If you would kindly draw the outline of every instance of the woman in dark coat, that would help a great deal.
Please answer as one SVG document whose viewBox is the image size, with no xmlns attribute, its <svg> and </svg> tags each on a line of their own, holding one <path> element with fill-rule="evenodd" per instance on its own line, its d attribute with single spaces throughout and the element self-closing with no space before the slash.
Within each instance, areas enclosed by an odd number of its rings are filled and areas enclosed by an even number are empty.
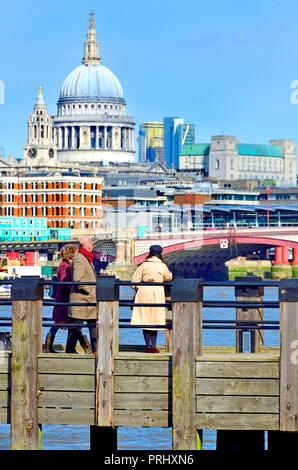
<svg viewBox="0 0 298 470">
<path fill-rule="evenodd" d="M 72 244 L 66 244 L 61 250 L 60 255 L 62 259 L 57 271 L 57 282 L 65 282 L 72 281 L 72 274 L 71 263 L 77 251 L 76 245 Z M 69 306 L 65 305 L 55 305 L 53 311 L 53 319 L 55 323 L 69 323 L 70 319 L 68 315 L 69 311 Z M 57 285 L 57 289 L 55 295 L 55 302 L 60 303 L 65 302 L 69 302 L 70 297 L 70 293 L 72 286 L 69 284 L 65 284 L 61 285 Z M 53 348 L 54 339 L 59 327 L 53 325 L 46 337 L 45 346 L 45 353 L 53 353 L 57 352 Z M 91 352 L 91 346 L 86 336 L 81 334 L 78 339 L 85 352 Z"/>
</svg>

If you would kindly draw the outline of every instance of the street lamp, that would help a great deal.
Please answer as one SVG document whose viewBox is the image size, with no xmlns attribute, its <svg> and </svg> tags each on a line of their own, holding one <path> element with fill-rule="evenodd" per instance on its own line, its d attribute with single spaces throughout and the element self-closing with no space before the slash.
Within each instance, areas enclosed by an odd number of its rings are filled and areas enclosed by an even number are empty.
<svg viewBox="0 0 298 470">
<path fill-rule="evenodd" d="M 108 213 L 107 202 L 110 197 L 106 194 L 105 195 L 105 227 L 107 230 L 108 222 Z"/>
<path fill-rule="evenodd" d="M 267 227 L 269 227 L 270 223 L 269 207 L 269 197 L 270 191 L 272 188 L 268 186 L 266 189 L 267 191 Z"/>
<path fill-rule="evenodd" d="M 190 198 L 191 192 L 189 191 L 187 191 L 187 195 L 188 209 L 188 225 L 187 223 L 188 227 L 186 228 L 190 229 L 192 227 L 191 218 L 191 213 Z"/>
</svg>

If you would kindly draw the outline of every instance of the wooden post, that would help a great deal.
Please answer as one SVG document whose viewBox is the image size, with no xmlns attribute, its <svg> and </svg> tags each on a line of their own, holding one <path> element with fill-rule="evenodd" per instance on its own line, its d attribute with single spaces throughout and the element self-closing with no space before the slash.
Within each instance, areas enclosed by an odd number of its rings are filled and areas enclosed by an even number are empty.
<svg viewBox="0 0 298 470">
<path fill-rule="evenodd" d="M 264 431 L 230 430 L 217 430 L 217 450 L 247 450 L 252 449 L 255 451 L 264 451 Z M 244 277 L 236 277 L 234 280 L 240 284 L 235 287 L 235 296 L 237 301 L 263 301 L 264 289 L 262 286 L 253 286 L 248 283 L 252 281 L 262 281 L 262 278 L 257 276 L 246 276 Z M 236 330 L 236 352 L 251 352 L 255 353 L 260 351 L 261 346 L 263 343 L 263 334 L 262 330 L 247 330 L 247 334 L 250 341 L 245 349 L 244 344 L 245 323 L 242 330 Z M 263 320 L 263 308 L 236 308 L 236 320 L 246 320 L 248 321 Z"/>
<path fill-rule="evenodd" d="M 118 353 L 118 321 L 119 299 L 119 285 L 114 277 L 104 277 L 98 277 L 96 290 L 97 302 L 97 340 L 96 363 L 96 392 L 95 415 L 95 425 L 99 427 L 96 431 L 91 429 L 92 443 L 93 450 L 96 450 L 96 442 L 98 442 L 98 446 L 102 446 L 104 441 L 100 438 L 105 430 L 100 428 L 113 427 L 114 415 L 114 355 Z M 112 433 L 116 440 L 116 448 L 117 446 L 117 431 Z"/>
<path fill-rule="evenodd" d="M 196 450 L 198 441 L 197 437 L 196 422 L 196 357 L 202 355 L 202 316 L 203 282 L 199 279 L 181 279 L 173 281 L 172 289 L 173 329 L 173 333 L 172 388 L 172 424 L 173 428 L 172 433 L 174 450 Z"/>
<path fill-rule="evenodd" d="M 169 353 L 172 352 L 172 330 L 166 328 L 165 333 L 165 352 Z M 171 290 L 170 286 L 165 286 L 165 297 L 166 303 L 171 300 Z M 166 308 L 166 320 L 172 321 L 172 308 L 170 307 L 171 308 Z"/>
<path fill-rule="evenodd" d="M 298 279 L 281 279 L 279 289 L 280 313 L 280 431 L 298 432 L 298 337 Z"/>
<path fill-rule="evenodd" d="M 247 276 L 243 277 L 236 277 L 234 280 L 244 285 L 239 285 L 235 287 L 235 295 L 237 301 L 262 301 L 264 294 L 264 287 L 260 286 L 252 286 L 248 283 L 251 281 L 262 281 L 262 278 L 257 276 Z M 236 330 L 236 352 L 260 352 L 261 347 L 263 344 L 263 330 L 247 330 L 247 334 L 251 340 L 251 351 L 245 351 L 243 347 L 243 342 L 245 331 L 245 326 L 243 330 Z M 236 320 L 257 321 L 263 321 L 263 308 L 236 308 Z"/>
<path fill-rule="evenodd" d="M 36 277 L 24 277 L 15 279 L 11 290 L 12 306 L 12 354 L 11 377 L 11 450 L 38 450 L 40 447 L 40 433 L 38 423 L 38 398 L 37 400 L 38 380 L 37 356 L 42 350 L 42 310 L 43 288 L 43 280 Z"/>
</svg>

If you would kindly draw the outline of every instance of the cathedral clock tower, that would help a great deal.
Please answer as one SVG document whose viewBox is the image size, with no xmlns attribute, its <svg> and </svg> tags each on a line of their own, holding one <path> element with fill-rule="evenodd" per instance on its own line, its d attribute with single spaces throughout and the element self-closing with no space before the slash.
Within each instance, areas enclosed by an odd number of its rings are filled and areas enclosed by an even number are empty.
<svg viewBox="0 0 298 470">
<path fill-rule="evenodd" d="M 47 110 L 40 86 L 39 93 L 34 109 L 34 113 L 30 115 L 28 122 L 28 139 L 24 149 L 24 155 L 23 162 L 29 166 L 35 166 L 43 164 L 50 165 L 57 162 L 57 152 L 53 136 L 53 125 L 51 116 L 47 112 Z"/>
</svg>

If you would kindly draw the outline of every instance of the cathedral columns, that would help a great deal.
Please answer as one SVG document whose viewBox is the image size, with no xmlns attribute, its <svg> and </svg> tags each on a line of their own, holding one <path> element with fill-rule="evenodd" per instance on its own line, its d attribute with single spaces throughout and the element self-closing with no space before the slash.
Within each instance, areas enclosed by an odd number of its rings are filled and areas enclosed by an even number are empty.
<svg viewBox="0 0 298 470">
<path fill-rule="evenodd" d="M 106 151 L 107 147 L 107 126 L 104 126 L 104 148 Z"/>
<path fill-rule="evenodd" d="M 131 128 L 128 128 L 128 132 L 129 140 L 128 147 L 130 151 L 132 147 L 132 139 L 131 132 Z"/>
<path fill-rule="evenodd" d="M 91 149 L 91 128 L 89 125 L 88 130 L 88 149 Z"/>
<path fill-rule="evenodd" d="M 68 127 L 64 127 L 64 149 L 68 149 L 68 143 L 69 131 Z"/>
<path fill-rule="evenodd" d="M 58 148 L 61 149 L 62 149 L 62 129 L 60 126 L 58 129 Z"/>
<path fill-rule="evenodd" d="M 95 126 L 95 149 L 98 149 L 98 126 Z"/>
<path fill-rule="evenodd" d="M 75 145 L 74 142 L 75 128 L 73 125 L 71 128 L 71 149 L 74 149 Z"/>
<path fill-rule="evenodd" d="M 126 129 L 127 128 L 123 127 L 123 150 L 126 150 Z"/>
</svg>

